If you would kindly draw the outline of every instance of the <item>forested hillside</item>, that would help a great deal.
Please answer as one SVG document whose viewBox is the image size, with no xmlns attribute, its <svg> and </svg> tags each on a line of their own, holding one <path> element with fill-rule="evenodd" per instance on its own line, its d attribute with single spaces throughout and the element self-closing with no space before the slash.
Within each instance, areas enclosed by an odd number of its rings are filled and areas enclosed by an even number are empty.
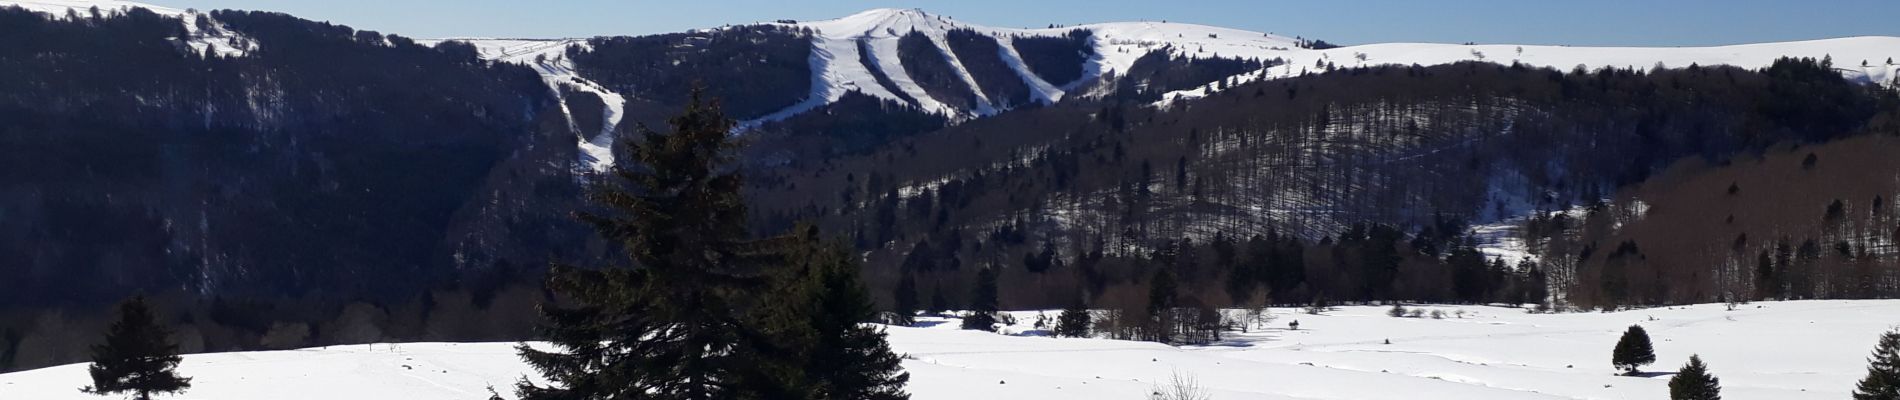
<svg viewBox="0 0 1900 400">
<path fill-rule="evenodd" d="M 15 8 L 0 8 L 0 36 L 13 38 L 0 54 L 0 144 L 0 270 L 9 288 L 0 291 L 1 361 L 8 365 L 43 365 L 80 356 L 89 340 L 60 340 L 77 332 L 96 332 L 104 306 L 135 292 L 158 294 L 201 311 L 179 315 L 200 319 L 194 351 L 254 348 L 277 321 L 326 319 L 338 314 L 347 299 L 397 305 L 445 284 L 517 269 L 505 264 L 476 264 L 506 253 L 525 263 L 585 251 L 560 223 L 573 201 L 575 150 L 544 86 L 527 67 L 481 61 L 470 47 L 453 42 L 425 48 L 405 38 L 268 13 L 224 11 L 201 15 L 257 44 L 248 54 L 199 53 L 176 45 L 186 22 L 142 10 L 57 19 Z M 314 335 L 306 324 L 282 330 L 300 345 Z M 518 253 L 523 248 L 563 250 Z"/>
<path fill-rule="evenodd" d="M 1879 129 L 1895 110 L 1891 91 L 1842 82 L 1822 61 L 1788 59 L 1760 72 L 1728 67 L 1643 70 L 1560 71 L 1476 63 L 1431 67 L 1374 67 L 1238 86 L 1214 96 L 1161 109 L 1126 104 L 1076 104 L 1015 112 L 952 127 L 940 133 L 903 139 L 880 151 L 805 170 L 796 168 L 764 172 L 755 199 L 768 227 L 811 218 L 848 233 L 869 253 L 871 273 L 888 287 L 914 279 L 922 298 L 956 308 L 976 269 L 1003 268 L 1004 307 L 1059 307 L 1079 296 L 1099 297 L 1144 286 L 1157 269 L 1172 269 L 1192 292 L 1223 305 L 1256 284 L 1270 288 L 1276 303 L 1303 303 L 1319 298 L 1354 300 L 1494 301 L 1523 292 L 1512 287 L 1532 278 L 1516 261 L 1477 257 L 1465 225 L 1545 211 L 1569 210 L 1610 196 L 1687 156 L 1726 161 L 1794 143 L 1817 143 Z M 1645 298 L 1640 305 L 1715 300 L 1719 293 L 1684 290 L 1680 296 Z M 1280 245 L 1305 258 L 1276 266 L 1272 249 Z M 1577 283 L 1567 262 L 1557 289 Z M 1227 296 L 1210 295 L 1232 285 Z"/>
</svg>

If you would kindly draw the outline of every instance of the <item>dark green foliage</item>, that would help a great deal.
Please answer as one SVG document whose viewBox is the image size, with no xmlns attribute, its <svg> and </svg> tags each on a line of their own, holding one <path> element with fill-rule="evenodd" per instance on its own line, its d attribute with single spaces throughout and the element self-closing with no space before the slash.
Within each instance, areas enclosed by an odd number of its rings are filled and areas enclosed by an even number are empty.
<svg viewBox="0 0 1900 400">
<path fill-rule="evenodd" d="M 1769 77 L 1768 96 L 1761 97 L 1758 112 L 1802 139 L 1811 142 L 1818 142 L 1848 134 L 1862 125 L 1866 119 L 1877 111 L 1878 105 L 1874 97 L 1865 96 L 1857 85 L 1842 79 L 1829 58 L 1818 60 L 1811 58 L 1784 58 L 1777 59 L 1763 74 Z"/>
<path fill-rule="evenodd" d="M 906 104 L 850 91 L 830 104 L 786 119 L 765 124 L 753 133 L 758 141 L 753 146 L 756 152 L 782 154 L 789 152 L 821 160 L 840 156 L 864 153 L 903 138 L 943 128 L 948 123 L 944 116 L 928 113 Z"/>
<path fill-rule="evenodd" d="M 1629 375 L 1639 374 L 1638 367 L 1655 362 L 1655 357 L 1650 338 L 1642 327 L 1637 325 L 1631 325 L 1621 337 L 1613 349 L 1612 364 L 1618 368 L 1626 370 Z"/>
<path fill-rule="evenodd" d="M 1089 337 L 1092 320 L 1092 316 L 1085 303 L 1079 299 L 1063 310 L 1059 317 L 1053 335 L 1061 337 Z"/>
<path fill-rule="evenodd" d="M 1719 379 L 1709 373 L 1707 367 L 1697 355 L 1692 355 L 1689 360 L 1668 383 L 1671 400 L 1720 400 L 1720 388 Z"/>
<path fill-rule="evenodd" d="M 632 265 L 592 271 L 558 267 L 550 273 L 549 288 L 574 300 L 574 308 L 545 308 L 547 338 L 558 350 L 542 352 L 524 344 L 516 348 L 525 361 L 554 384 L 546 387 L 522 381 L 516 391 L 523 399 L 590 399 L 634 396 L 659 399 L 712 399 L 741 395 L 731 383 L 762 379 L 742 347 L 759 334 L 738 315 L 748 302 L 741 295 L 765 286 L 746 260 L 757 255 L 757 245 L 746 241 L 739 175 L 729 167 L 735 144 L 729 134 L 732 124 L 714 103 L 703 102 L 696 92 L 681 115 L 670 119 L 671 133 L 643 130 L 637 140 L 626 141 L 635 160 L 615 166 L 610 179 L 597 180 L 590 196 L 602 210 L 577 215 L 627 252 Z"/>
<path fill-rule="evenodd" d="M 946 311 L 956 308 L 944 293 L 945 289 L 940 285 L 933 290 L 928 309 L 924 311 L 929 314 L 940 314 Z"/>
<path fill-rule="evenodd" d="M 818 239 L 815 228 L 800 228 L 790 240 L 794 241 L 786 255 L 791 271 L 802 275 L 793 277 L 782 306 L 761 308 L 771 314 L 763 317 L 767 321 L 779 321 L 775 327 L 767 328 L 780 343 L 755 352 L 766 364 L 790 368 L 767 368 L 768 372 L 796 372 L 795 378 L 783 385 L 790 390 L 761 390 L 761 394 L 788 393 L 793 397 L 817 400 L 831 399 L 899 400 L 910 398 L 903 389 L 909 375 L 900 369 L 901 358 L 891 351 L 881 330 L 865 323 L 876 316 L 870 298 L 858 277 L 859 267 L 849 248 L 840 243 Z M 790 398 L 769 394 L 766 398 Z"/>
<path fill-rule="evenodd" d="M 395 300 L 456 277 L 456 270 L 487 268 L 485 261 L 459 265 L 443 251 L 482 228 L 457 218 L 478 195 L 547 178 L 571 186 L 572 176 L 525 177 L 506 184 L 487 180 L 516 156 L 537 165 L 565 165 L 572 154 L 521 151 L 537 141 L 535 118 L 554 104 L 546 86 L 532 70 L 518 65 L 469 62 L 456 44 L 429 48 L 405 39 L 267 12 L 219 11 L 208 14 L 256 44 L 258 50 L 243 57 L 203 57 L 181 50 L 171 39 L 183 34 L 181 22 L 141 9 L 94 18 L 53 19 L 11 7 L 0 7 L 0 34 L 19 43 L 0 48 L 0 116 L 0 179 L 12 193 L 41 193 L 33 198 L 0 198 L 0 211 L 11 228 L 0 232 L 0 258 L 19 260 L 0 265 L 0 274 L 17 279 L 19 290 L 0 291 L 0 305 L 62 304 L 87 306 L 120 300 L 132 292 L 169 290 L 309 300 L 305 295 Z M 526 199 L 492 211 L 527 218 L 529 208 L 547 203 Z M 551 239 L 580 226 L 533 223 Z M 492 248 L 466 253 L 470 259 L 485 259 Z M 534 245 L 526 239 L 500 246 Z"/>
<path fill-rule="evenodd" d="M 191 379 L 180 376 L 175 369 L 182 359 L 178 354 L 178 346 L 170 340 L 171 332 L 158 323 L 154 314 L 147 306 L 143 297 L 135 297 L 120 306 L 120 319 L 111 325 L 104 342 L 91 348 L 93 362 L 88 369 L 93 384 L 80 390 L 87 393 L 102 395 L 129 393 L 137 400 L 150 400 L 154 394 L 178 393 L 190 388 Z"/>
<path fill-rule="evenodd" d="M 1175 330 L 1178 320 L 1175 313 L 1178 303 L 1178 286 L 1175 272 L 1170 268 L 1164 267 L 1157 270 L 1149 280 L 1149 295 L 1146 313 L 1149 319 L 1146 323 L 1148 332 L 1144 340 L 1165 343 L 1174 343 L 1177 339 Z"/>
<path fill-rule="evenodd" d="M 912 31 L 901 37 L 898 44 L 898 54 L 905 73 L 932 98 L 959 111 L 972 111 L 976 109 L 978 98 L 947 58 L 946 50 L 940 48 L 923 33 Z"/>
<path fill-rule="evenodd" d="M 970 29 L 959 28 L 950 30 L 945 35 L 945 42 L 984 94 L 998 110 L 1005 110 L 1031 103 L 1030 91 L 1023 79 L 1002 59 L 1000 46 L 996 39 Z"/>
<path fill-rule="evenodd" d="M 704 84 L 708 95 L 727 100 L 726 110 L 738 119 L 752 119 L 792 106 L 809 95 L 811 82 L 809 34 L 796 28 L 772 25 L 748 25 L 686 33 L 675 33 L 634 37 L 598 37 L 589 39 L 587 48 L 572 47 L 567 52 L 580 74 L 620 93 L 647 99 L 663 104 L 684 104 L 696 81 Z"/>
<path fill-rule="evenodd" d="M 1262 60 L 1213 57 L 1174 56 L 1168 48 L 1152 51 L 1140 57 L 1130 66 L 1128 71 L 1120 71 L 1120 83 L 1116 95 L 1119 100 L 1139 102 L 1150 102 L 1160 100 L 1163 94 L 1174 91 L 1192 89 L 1213 83 L 1238 74 L 1280 64 L 1279 60 Z"/>
<path fill-rule="evenodd" d="M 1060 87 L 1074 82 L 1081 78 L 1084 71 L 1085 63 L 1093 54 L 1093 48 L 1090 44 L 1092 32 L 1085 29 L 1076 29 L 1068 32 L 1061 36 L 1048 37 L 1038 36 L 1017 36 L 1011 40 L 1011 44 L 1023 58 L 1024 64 L 1035 74 L 1046 82 Z"/>
<path fill-rule="evenodd" d="M 997 271 L 993 268 L 985 268 L 977 271 L 977 280 L 969 300 L 969 314 L 962 319 L 961 329 L 995 331 L 995 325 L 998 321 L 997 310 Z"/>
<path fill-rule="evenodd" d="M 1023 264 L 1026 270 L 1032 273 L 1042 273 L 1047 271 L 1052 268 L 1058 267 L 1062 265 L 1062 261 L 1058 256 L 1054 242 L 1044 242 L 1039 252 L 1026 253 L 1023 258 Z"/>
<path fill-rule="evenodd" d="M 899 325 L 909 325 L 914 323 L 914 319 L 919 310 L 919 299 L 914 274 L 903 272 L 898 285 L 893 293 L 894 301 L 894 307 L 892 311 L 895 319 L 891 323 Z"/>
<path fill-rule="evenodd" d="M 1872 355 L 1869 359 L 1868 374 L 1858 383 L 1853 400 L 1900 400 L 1900 329 L 1882 334 Z"/>
</svg>

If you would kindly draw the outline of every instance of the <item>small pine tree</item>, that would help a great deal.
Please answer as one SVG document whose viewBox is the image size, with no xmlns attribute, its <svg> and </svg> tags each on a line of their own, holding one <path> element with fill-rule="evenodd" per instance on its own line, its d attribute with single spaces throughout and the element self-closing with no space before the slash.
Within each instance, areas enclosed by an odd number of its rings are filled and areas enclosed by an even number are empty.
<svg viewBox="0 0 1900 400">
<path fill-rule="evenodd" d="M 1655 357 L 1650 339 L 1645 330 L 1638 325 L 1631 325 L 1618 341 L 1613 351 L 1613 365 L 1620 369 L 1627 370 L 1626 375 L 1634 375 L 1639 373 L 1638 367 L 1655 362 Z"/>
<path fill-rule="evenodd" d="M 159 324 L 143 297 L 139 295 L 120 305 L 120 319 L 111 325 L 103 343 L 92 347 L 92 365 L 87 368 L 93 383 L 79 390 L 85 393 L 103 395 L 130 392 L 136 400 L 150 400 L 154 394 L 182 392 L 191 387 L 189 378 L 180 376 L 175 369 L 182 359 L 178 354 L 178 346 L 168 340 L 171 332 Z"/>
<path fill-rule="evenodd" d="M 1707 367 L 1697 355 L 1692 355 L 1688 361 L 1669 382 L 1670 400 L 1720 400 L 1720 387 L 1718 378 L 1708 373 Z"/>
<path fill-rule="evenodd" d="M 1391 317 L 1398 318 L 1407 316 L 1407 310 L 1400 304 L 1394 304 L 1392 308 L 1388 310 L 1387 315 Z"/>
<path fill-rule="evenodd" d="M 995 331 L 997 304 L 997 273 L 994 268 L 985 268 L 978 271 L 977 282 L 970 299 L 970 314 L 964 317 L 961 325 L 961 329 Z"/>
<path fill-rule="evenodd" d="M 1079 299 L 1074 302 L 1059 315 L 1055 330 L 1055 335 L 1065 337 L 1088 337 L 1090 333 L 1090 328 L 1092 317 L 1084 302 Z"/>
<path fill-rule="evenodd" d="M 1882 334 L 1875 350 L 1870 358 L 1867 376 L 1858 383 L 1857 389 L 1853 396 L 1853 400 L 1900 400 L 1900 329 Z"/>
</svg>

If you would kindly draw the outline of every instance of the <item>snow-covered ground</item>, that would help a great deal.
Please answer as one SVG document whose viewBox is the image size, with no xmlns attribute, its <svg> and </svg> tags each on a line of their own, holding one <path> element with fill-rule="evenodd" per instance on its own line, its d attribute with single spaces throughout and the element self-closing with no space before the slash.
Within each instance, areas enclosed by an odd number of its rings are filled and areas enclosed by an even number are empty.
<svg viewBox="0 0 1900 400">
<path fill-rule="evenodd" d="M 1344 307 L 1315 316 L 1292 309 L 1275 309 L 1268 329 L 1233 335 L 1217 345 L 1182 347 L 1127 341 L 1040 337 L 1030 326 L 1037 312 L 1013 312 L 1019 323 L 1001 334 L 957 330 L 954 321 L 928 320 L 923 327 L 889 327 L 893 349 L 908 356 L 903 366 L 912 376 L 909 390 L 915 399 L 1143 399 L 1154 384 L 1176 373 L 1194 377 L 1218 399 L 1666 399 L 1668 376 L 1692 354 L 1700 354 L 1722 380 L 1725 399 L 1845 399 L 1863 373 L 1877 335 L 1900 322 L 1900 300 L 1769 302 L 1744 305 L 1731 312 L 1716 304 L 1607 313 L 1529 314 L 1520 309 L 1477 306 L 1417 306 L 1446 313 L 1445 319 L 1386 317 L 1384 307 Z M 179 399 L 485 399 L 488 384 L 502 389 L 532 372 L 516 359 L 509 343 L 412 343 L 347 346 L 286 351 L 188 355 L 179 370 L 194 377 L 194 388 Z M 0 375 L 0 399 L 95 399 L 76 390 L 87 382 L 83 363 Z M 1615 376 L 1609 352 L 1622 331 L 1631 324 L 1642 324 L 1652 335 L 1659 360 L 1644 377 Z M 1300 331 L 1284 329 L 1293 320 L 1300 321 Z"/>
</svg>

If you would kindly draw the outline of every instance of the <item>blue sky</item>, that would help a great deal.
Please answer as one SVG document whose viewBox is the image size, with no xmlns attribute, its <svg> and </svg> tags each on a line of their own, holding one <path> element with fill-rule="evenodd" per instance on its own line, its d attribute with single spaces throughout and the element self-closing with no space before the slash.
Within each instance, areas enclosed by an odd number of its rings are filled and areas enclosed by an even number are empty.
<svg viewBox="0 0 1900 400">
<path fill-rule="evenodd" d="M 568 37 L 645 34 L 785 18 L 805 20 L 833 18 L 869 8 L 888 7 L 919 8 L 975 24 L 1016 27 L 1132 20 L 1170 20 L 1310 37 L 1343 44 L 1411 41 L 1581 45 L 1695 46 L 1869 35 L 1900 36 L 1900 0 L 1769 1 L 1631 0 L 1558 1 L 1404 0 L 1335 1 L 1225 0 L 972 0 L 944 1 L 776 0 L 538 0 L 145 0 L 163 6 L 205 9 L 237 8 L 288 12 L 297 16 L 419 38 L 458 36 L 515 37 Z"/>
</svg>

